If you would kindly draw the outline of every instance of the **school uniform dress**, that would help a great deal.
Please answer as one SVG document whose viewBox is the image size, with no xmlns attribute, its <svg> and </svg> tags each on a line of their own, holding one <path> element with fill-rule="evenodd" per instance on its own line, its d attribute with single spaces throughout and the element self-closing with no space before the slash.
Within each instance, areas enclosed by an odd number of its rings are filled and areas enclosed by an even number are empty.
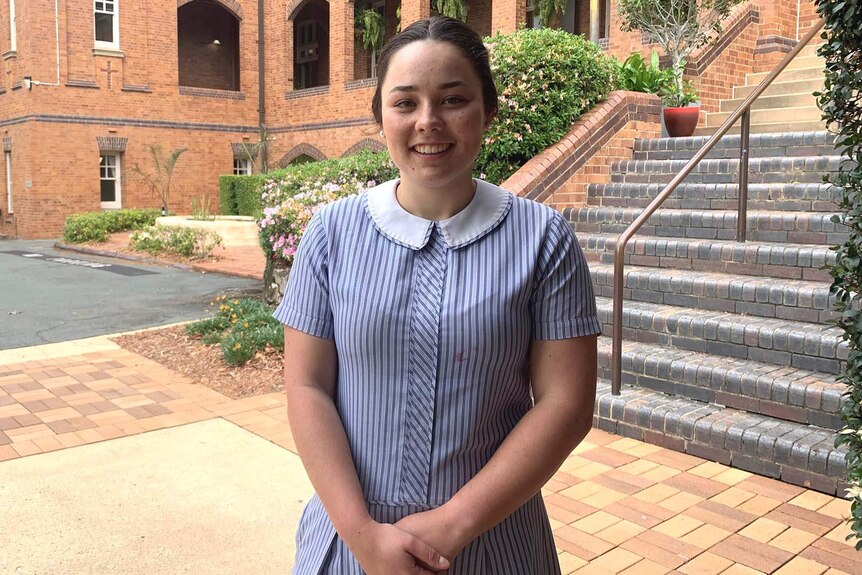
<svg viewBox="0 0 862 575">
<path fill-rule="evenodd" d="M 300 243 L 284 298 L 274 315 L 285 324 L 305 333 L 334 340 L 339 358 L 335 399 L 370 514 L 378 521 L 394 523 L 405 516 L 442 505 L 483 468 L 512 429 L 532 406 L 528 360 L 531 340 L 570 338 L 601 333 L 588 268 L 571 228 L 558 212 L 480 180 L 471 204 L 453 217 L 436 223 L 405 212 L 395 197 L 397 179 L 326 206 L 312 218 Z M 468 545 L 451 564 L 448 575 L 552 575 L 560 572 L 553 537 L 539 492 L 512 515 Z M 316 495 L 304 510 L 297 533 L 296 575 L 360 575 L 364 572 L 337 533 Z"/>
</svg>

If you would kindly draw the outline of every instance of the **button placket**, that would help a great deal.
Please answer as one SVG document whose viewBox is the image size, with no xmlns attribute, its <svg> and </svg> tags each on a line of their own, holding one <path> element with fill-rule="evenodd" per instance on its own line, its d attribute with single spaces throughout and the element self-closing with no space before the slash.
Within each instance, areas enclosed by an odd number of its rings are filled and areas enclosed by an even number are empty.
<svg viewBox="0 0 862 575">
<path fill-rule="evenodd" d="M 417 253 L 413 300 L 411 309 L 404 447 L 401 466 L 400 495 L 406 502 L 425 503 L 428 496 L 429 475 L 431 456 L 439 350 L 440 317 L 448 248 L 435 222 L 426 246 Z"/>
</svg>

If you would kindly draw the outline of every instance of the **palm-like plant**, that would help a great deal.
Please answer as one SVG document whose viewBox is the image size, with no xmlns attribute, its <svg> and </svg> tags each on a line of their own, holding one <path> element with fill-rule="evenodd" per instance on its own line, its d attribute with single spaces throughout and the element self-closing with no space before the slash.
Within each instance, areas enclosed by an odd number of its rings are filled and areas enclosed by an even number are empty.
<svg viewBox="0 0 862 575">
<path fill-rule="evenodd" d="M 161 199 L 163 216 L 169 211 L 170 187 L 172 178 L 178 159 L 188 149 L 183 147 L 174 150 L 164 155 L 160 144 L 154 144 L 149 146 L 153 167 L 151 171 L 145 171 L 136 163 L 131 170 L 140 176 L 153 193 Z"/>
</svg>

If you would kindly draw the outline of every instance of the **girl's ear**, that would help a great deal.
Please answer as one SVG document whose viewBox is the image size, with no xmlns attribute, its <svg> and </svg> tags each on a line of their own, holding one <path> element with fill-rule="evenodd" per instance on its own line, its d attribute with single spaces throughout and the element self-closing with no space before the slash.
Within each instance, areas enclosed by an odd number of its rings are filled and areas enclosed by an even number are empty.
<svg viewBox="0 0 862 575">
<path fill-rule="evenodd" d="M 484 129 L 485 130 L 487 131 L 489 129 L 495 118 L 497 113 L 494 111 L 487 115 L 485 120 Z"/>
</svg>

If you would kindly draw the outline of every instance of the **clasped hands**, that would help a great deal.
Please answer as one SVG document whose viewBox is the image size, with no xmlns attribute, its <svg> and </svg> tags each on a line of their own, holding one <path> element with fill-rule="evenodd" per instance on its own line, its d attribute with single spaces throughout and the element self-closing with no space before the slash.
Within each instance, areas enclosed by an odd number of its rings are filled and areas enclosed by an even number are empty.
<svg viewBox="0 0 862 575">
<path fill-rule="evenodd" d="M 351 550 L 367 575 L 431 575 L 444 572 L 449 568 L 451 560 L 465 547 L 468 542 L 448 517 L 443 507 L 410 515 L 394 524 L 379 523 L 370 518 L 359 530 L 353 540 Z"/>
</svg>

